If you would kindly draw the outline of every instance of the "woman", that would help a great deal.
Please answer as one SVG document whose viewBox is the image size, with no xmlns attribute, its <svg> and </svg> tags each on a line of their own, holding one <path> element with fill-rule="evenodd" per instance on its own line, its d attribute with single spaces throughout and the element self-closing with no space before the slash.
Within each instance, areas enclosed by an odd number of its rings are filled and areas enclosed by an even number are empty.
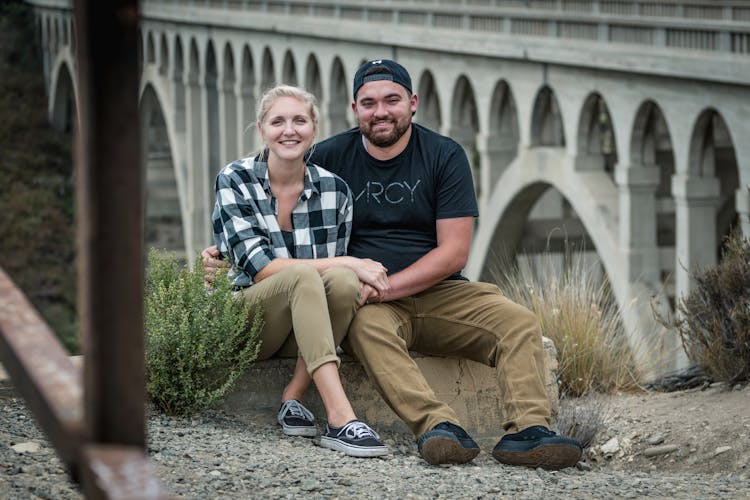
<svg viewBox="0 0 750 500">
<path fill-rule="evenodd" d="M 314 96 L 298 88 L 281 85 L 267 91 L 259 101 L 257 127 L 264 144 L 262 154 L 228 164 L 217 176 L 213 228 L 215 241 L 222 254 L 227 256 L 236 275 L 234 283 L 240 288 L 247 304 L 259 304 L 264 314 L 259 360 L 273 356 L 298 357 L 292 379 L 283 391 L 278 420 L 285 434 L 313 437 L 317 434 L 313 414 L 300 403 L 311 381 L 315 383 L 327 414 L 326 430 L 320 445 L 353 456 L 381 456 L 389 451 L 370 427 L 357 419 L 340 381 L 336 348 L 343 338 L 362 297 L 368 297 L 372 290 L 383 293 L 389 286 L 386 270 L 379 262 L 345 256 L 352 221 L 352 195 L 347 185 L 338 177 L 314 164 L 306 164 L 305 155 L 315 139 L 319 115 Z"/>
</svg>

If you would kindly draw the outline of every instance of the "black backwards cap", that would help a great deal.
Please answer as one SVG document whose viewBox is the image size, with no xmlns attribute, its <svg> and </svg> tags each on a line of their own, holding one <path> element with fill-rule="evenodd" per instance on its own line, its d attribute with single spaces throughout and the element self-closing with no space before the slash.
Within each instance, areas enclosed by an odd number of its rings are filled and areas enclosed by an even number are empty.
<svg viewBox="0 0 750 500">
<path fill-rule="evenodd" d="M 366 62 L 360 67 L 355 74 L 353 81 L 353 97 L 356 99 L 357 92 L 366 82 L 382 80 L 392 81 L 401 85 L 407 89 L 411 95 L 412 91 L 412 84 L 410 76 L 407 70 L 395 61 L 386 59 L 379 59 Z"/>
</svg>

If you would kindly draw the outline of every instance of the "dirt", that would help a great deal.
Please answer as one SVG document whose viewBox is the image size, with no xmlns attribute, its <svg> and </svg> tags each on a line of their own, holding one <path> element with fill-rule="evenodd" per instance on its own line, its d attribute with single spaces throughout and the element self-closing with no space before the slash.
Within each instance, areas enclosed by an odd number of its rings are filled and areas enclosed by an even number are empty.
<svg viewBox="0 0 750 500">
<path fill-rule="evenodd" d="M 586 462 L 595 470 L 615 470 L 675 472 L 690 472 L 703 474 L 728 473 L 750 476 L 750 385 L 728 387 L 723 384 L 712 384 L 707 387 L 667 393 L 648 393 L 614 396 L 606 400 L 604 424 L 591 446 L 585 453 Z"/>
</svg>

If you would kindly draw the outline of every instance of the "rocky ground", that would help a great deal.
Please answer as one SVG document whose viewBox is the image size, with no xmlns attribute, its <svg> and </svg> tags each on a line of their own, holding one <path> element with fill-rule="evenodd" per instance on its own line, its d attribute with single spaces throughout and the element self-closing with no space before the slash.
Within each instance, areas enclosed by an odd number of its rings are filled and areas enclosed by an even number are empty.
<svg viewBox="0 0 750 500">
<path fill-rule="evenodd" d="M 250 420 L 219 413 L 208 413 L 190 420 L 153 415 L 149 418 L 149 455 L 170 492 L 183 498 L 295 498 L 299 497 L 454 498 L 638 498 L 642 497 L 679 498 L 750 498 L 750 387 L 727 388 L 716 384 L 708 388 L 669 393 L 612 396 L 605 404 L 605 423 L 578 467 L 555 472 L 507 467 L 496 463 L 486 449 L 471 465 L 431 467 L 419 458 L 411 436 L 395 433 L 382 433 L 394 453 L 382 459 L 353 459 L 316 446 L 316 440 L 283 437 L 272 416 Z M 81 497 L 21 401 L 6 393 L 0 400 L 0 499 L 52 498 L 60 499 Z"/>
</svg>

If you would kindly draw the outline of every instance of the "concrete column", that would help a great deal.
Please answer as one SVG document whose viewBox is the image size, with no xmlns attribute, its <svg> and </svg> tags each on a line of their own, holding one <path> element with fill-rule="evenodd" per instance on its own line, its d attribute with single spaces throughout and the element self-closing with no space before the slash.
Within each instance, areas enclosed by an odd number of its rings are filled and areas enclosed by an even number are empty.
<svg viewBox="0 0 750 500">
<path fill-rule="evenodd" d="M 675 267 L 676 279 L 676 297 L 687 295 L 692 287 L 689 273 L 699 266 L 712 266 L 716 264 L 716 209 L 720 193 L 719 179 L 712 177 L 708 178 L 683 175 L 673 175 L 672 180 L 672 191 L 675 199 L 676 209 L 676 250 L 677 262 Z"/>
<path fill-rule="evenodd" d="M 220 165 L 211 165 L 215 172 L 224 165 L 236 159 L 238 134 L 236 129 L 238 125 L 237 118 L 237 100 L 234 82 L 224 82 L 220 84 L 219 99 L 219 115 L 220 131 L 219 135 L 220 147 Z"/>
<path fill-rule="evenodd" d="M 453 126 L 449 128 L 447 135 L 452 138 L 462 146 L 470 163 L 474 180 L 475 191 L 480 204 L 484 204 L 482 200 L 486 197 L 486 193 L 484 193 L 485 187 L 482 182 L 480 165 L 477 165 L 474 156 L 474 149 L 477 142 L 477 134 L 469 128 Z"/>
<path fill-rule="evenodd" d="M 638 166 L 630 167 L 618 164 L 615 171 L 615 177 L 619 193 L 619 232 L 620 248 L 624 259 L 623 263 L 627 269 L 626 275 L 630 283 L 641 281 L 655 288 L 660 287 L 660 271 L 657 242 L 657 218 L 656 193 L 659 182 L 659 170 L 656 165 Z"/>
<path fill-rule="evenodd" d="M 735 193 L 735 204 L 739 219 L 739 223 L 742 233 L 745 238 L 750 238 L 750 194 L 747 188 L 739 188 Z"/>
<path fill-rule="evenodd" d="M 256 111 L 255 94 L 251 85 L 241 83 L 239 87 L 239 99 L 238 103 L 240 112 L 238 118 L 239 122 L 238 127 L 239 138 L 238 142 L 240 149 L 239 159 L 250 155 L 256 148 L 255 140 L 256 136 L 256 119 L 255 115 Z"/>
<path fill-rule="evenodd" d="M 211 235 L 209 221 L 210 214 L 206 210 L 208 202 L 206 194 L 209 188 L 206 173 L 206 160 L 205 155 L 207 140 L 203 125 L 205 121 L 205 85 L 197 79 L 190 79 L 188 83 L 187 102 L 187 132 L 186 136 L 188 179 L 188 201 L 186 208 L 189 215 L 187 225 L 185 229 L 188 235 L 189 246 L 187 253 L 188 259 L 192 261 L 195 250 L 205 247 Z"/>
<path fill-rule="evenodd" d="M 481 185 L 485 186 L 486 197 L 487 201 L 492 195 L 492 191 L 497 181 L 502 175 L 506 168 L 517 155 L 517 142 L 510 137 L 506 136 L 492 136 L 485 134 L 479 134 L 477 140 L 477 148 L 479 155 L 481 166 Z"/>
</svg>

